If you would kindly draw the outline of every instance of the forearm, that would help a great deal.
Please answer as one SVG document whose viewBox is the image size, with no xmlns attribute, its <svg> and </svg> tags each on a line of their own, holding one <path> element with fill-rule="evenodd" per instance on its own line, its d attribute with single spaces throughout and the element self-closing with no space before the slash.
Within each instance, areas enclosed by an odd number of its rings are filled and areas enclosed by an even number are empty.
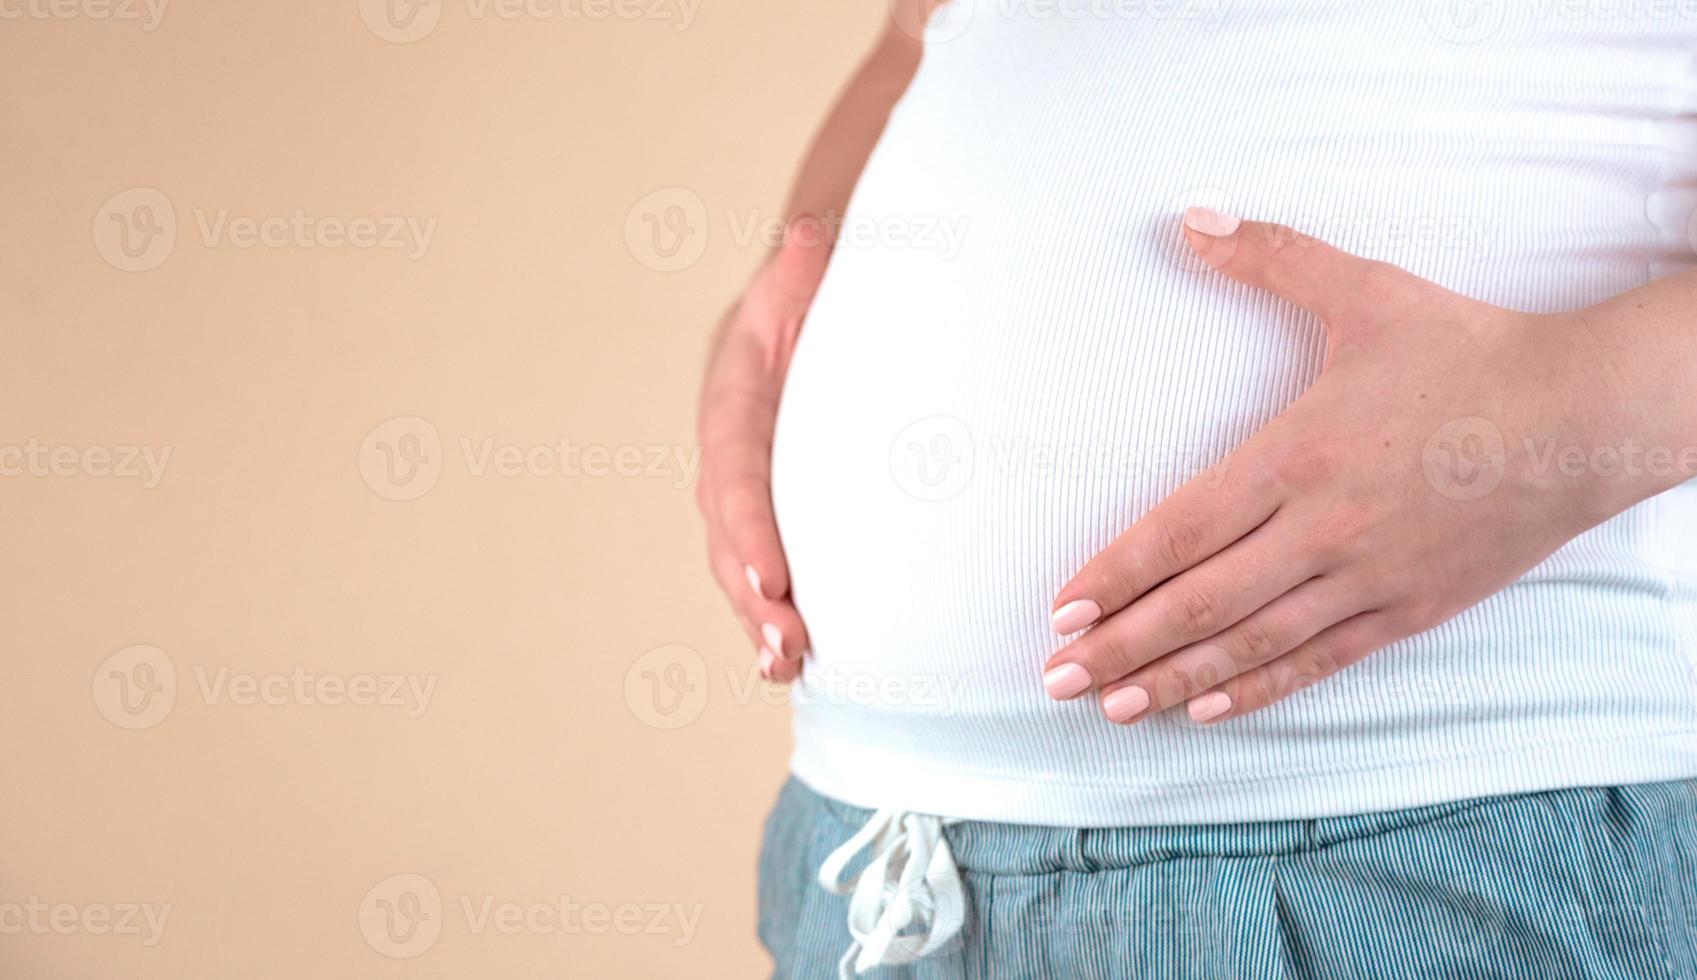
<svg viewBox="0 0 1697 980">
<path fill-rule="evenodd" d="M 890 112 L 917 70 L 921 54 L 922 19 L 933 5 L 929 0 L 922 11 L 916 4 L 898 4 L 882 36 L 846 86 L 817 133 L 791 188 L 785 214 L 790 216 L 811 215 L 820 221 L 786 231 L 786 238 L 803 237 L 814 240 L 784 243 L 720 322 L 714 334 L 700 415 L 705 434 L 722 426 L 727 430 L 770 429 L 769 405 L 774 404 L 813 287 L 822 271 L 824 257 L 808 246 L 820 246 L 828 256 L 829 244 L 816 240 L 829 235 L 884 128 Z M 778 270 L 773 264 L 782 261 L 785 246 L 791 247 L 791 270 Z"/>
<path fill-rule="evenodd" d="M 907 87 L 917 69 L 921 56 L 922 12 L 912 3 L 896 4 L 885 31 L 840 95 L 819 129 L 792 186 L 786 206 L 786 215 L 811 214 L 825 219 L 841 215 L 866 162 L 884 130 L 890 111 Z"/>
<path fill-rule="evenodd" d="M 1697 269 L 1651 282 L 1581 312 L 1577 357 L 1594 360 L 1595 402 L 1576 391 L 1575 397 L 1596 404 L 1602 435 L 1589 446 L 1565 447 L 1569 468 L 1577 466 L 1599 482 L 1615 508 L 1622 509 L 1670 489 L 1697 475 L 1697 274 Z"/>
</svg>

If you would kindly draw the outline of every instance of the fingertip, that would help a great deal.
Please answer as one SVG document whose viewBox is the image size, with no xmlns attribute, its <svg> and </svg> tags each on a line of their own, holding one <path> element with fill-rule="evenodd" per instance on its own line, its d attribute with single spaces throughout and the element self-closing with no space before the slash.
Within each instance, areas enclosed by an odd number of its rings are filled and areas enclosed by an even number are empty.
<svg viewBox="0 0 1697 980">
<path fill-rule="evenodd" d="M 1064 663 L 1051 668 L 1044 673 L 1043 680 L 1045 691 L 1050 698 L 1057 701 L 1071 700 L 1088 691 L 1094 682 L 1085 668 L 1075 663 Z"/>
<path fill-rule="evenodd" d="M 1186 243 L 1193 253 L 1208 266 L 1222 272 L 1237 249 L 1237 241 L 1236 237 L 1220 238 L 1210 236 L 1187 227 L 1183 230 Z"/>
<path fill-rule="evenodd" d="M 1221 721 L 1233 708 L 1233 699 L 1223 691 L 1213 691 L 1194 698 L 1187 704 L 1187 711 L 1192 721 L 1202 725 Z"/>
<path fill-rule="evenodd" d="M 775 601 L 785 599 L 790 591 L 790 584 L 788 580 L 787 568 L 782 559 L 778 558 L 771 564 L 766 566 L 762 574 L 762 585 L 767 598 Z"/>
<path fill-rule="evenodd" d="M 1129 685 L 1106 693 L 1101 700 L 1102 707 L 1109 720 L 1117 724 L 1128 724 L 1136 720 L 1146 712 L 1153 702 L 1150 693 L 1141 686 Z"/>
<path fill-rule="evenodd" d="M 1222 270 L 1236 252 L 1242 223 L 1240 218 L 1206 207 L 1191 207 L 1185 211 L 1182 222 L 1186 244 L 1193 252 L 1211 267 Z"/>
<path fill-rule="evenodd" d="M 1183 219 L 1187 230 L 1194 232 L 1206 239 L 1226 238 L 1235 235 L 1242 223 L 1241 218 L 1204 206 L 1193 206 L 1186 209 Z"/>
<path fill-rule="evenodd" d="M 764 573 L 752 563 L 744 566 L 744 576 L 753 594 L 758 598 L 769 601 L 774 601 L 784 598 L 788 588 L 787 577 L 782 566 L 769 566 Z"/>
<path fill-rule="evenodd" d="M 1055 609 L 1051 616 L 1051 624 L 1054 632 L 1060 635 L 1070 635 L 1094 624 L 1102 618 L 1103 610 L 1097 602 L 1087 599 L 1080 599 L 1067 602 Z"/>
<path fill-rule="evenodd" d="M 802 671 L 802 662 L 798 659 L 786 659 L 769 649 L 763 649 L 761 655 L 761 674 L 766 680 L 776 683 L 792 683 Z"/>
</svg>

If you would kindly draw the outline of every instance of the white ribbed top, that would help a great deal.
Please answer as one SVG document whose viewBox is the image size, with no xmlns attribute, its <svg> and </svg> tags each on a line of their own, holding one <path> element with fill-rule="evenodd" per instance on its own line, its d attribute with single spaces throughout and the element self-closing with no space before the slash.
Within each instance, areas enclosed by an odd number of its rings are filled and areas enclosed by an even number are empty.
<svg viewBox="0 0 1697 980">
<path fill-rule="evenodd" d="M 814 655 L 795 694 L 795 774 L 819 791 L 855 804 L 1001 821 L 1086 826 L 1300 818 L 1415 805 L 1492 793 L 1697 776 L 1697 484 L 1684 485 L 1579 538 L 1510 588 L 1440 628 L 1398 644 L 1281 704 L 1212 729 L 1192 725 L 1179 709 L 1126 728 L 1107 722 L 1094 698 L 1055 704 L 1043 692 L 1040 666 L 1061 644 L 1047 623 L 1055 591 L 1143 513 L 1282 410 L 1317 377 L 1325 342 L 1313 317 L 1209 271 L 1183 248 L 1177 216 L 1192 203 L 1292 225 L 1485 301 L 1535 312 L 1576 309 L 1691 264 L 1697 191 L 1697 4 L 1504 2 L 1471 6 L 1485 21 L 1448 20 L 1471 5 L 1390 0 L 1262 0 L 1164 5 L 1097 0 L 962 0 L 932 27 L 924 62 L 862 178 L 790 371 L 775 446 L 774 501 Z"/>
</svg>

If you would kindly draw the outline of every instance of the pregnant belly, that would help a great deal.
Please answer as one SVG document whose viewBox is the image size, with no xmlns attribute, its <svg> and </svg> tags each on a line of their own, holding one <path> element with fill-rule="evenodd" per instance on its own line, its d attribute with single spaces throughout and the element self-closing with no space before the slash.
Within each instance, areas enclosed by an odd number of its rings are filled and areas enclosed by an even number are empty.
<svg viewBox="0 0 1697 980">
<path fill-rule="evenodd" d="M 1325 334 L 1314 318 L 1184 261 L 1175 215 L 1156 202 L 1134 219 L 1011 235 L 986 222 L 956 256 L 840 245 L 802 334 L 783 397 L 774 446 L 773 497 L 797 603 L 814 651 L 795 693 L 796 773 L 819 791 L 865 806 L 898 806 L 978 818 L 1067 824 L 1267 818 L 1363 808 L 1356 767 L 1482 774 L 1451 786 L 1385 775 L 1381 806 L 1416 805 L 1410 786 L 1445 798 L 1513 791 L 1527 768 L 1508 753 L 1497 770 L 1453 760 L 1484 751 L 1547 753 L 1553 740 L 1606 741 L 1626 728 L 1647 739 L 1690 729 L 1690 626 L 1697 598 L 1659 544 L 1670 528 L 1697 529 L 1697 497 L 1669 494 L 1592 531 L 1511 587 L 1436 630 L 1391 646 L 1307 691 L 1224 727 L 1200 730 L 1172 711 L 1124 728 L 1107 723 L 1093 697 L 1058 705 L 1042 693 L 1041 664 L 1063 644 L 1048 625 L 1057 589 L 1137 519 L 1187 481 L 1214 479 L 1217 464 L 1304 391 L 1321 369 Z M 1644 268 L 1570 262 L 1560 267 L 1487 262 L 1512 287 L 1522 267 L 1541 268 L 1558 287 L 1628 288 Z M 1603 753 L 1596 779 L 1638 778 L 1609 767 Z M 1272 779 L 1289 784 L 1271 804 L 1262 784 Z M 1595 682 L 1603 660 L 1611 682 Z"/>
<path fill-rule="evenodd" d="M 1036 667 L 1057 645 L 1046 624 L 1051 597 L 1088 557 L 1166 495 L 1219 460 L 1298 395 L 1317 373 L 1325 344 L 1318 323 L 1223 282 L 1185 256 L 1175 222 L 1152 215 L 1138 234 L 1094 234 L 1091 258 L 1074 247 L 1067 261 L 1029 234 L 1004 238 L 983 220 L 963 237 L 959 254 L 841 245 L 810 315 L 787 383 L 775 447 L 774 496 L 798 599 L 820 667 L 909 680 L 915 690 L 946 676 L 970 697 L 972 681 L 1035 683 Z"/>
<path fill-rule="evenodd" d="M 865 806 L 894 804 L 989 819 L 1120 822 L 1131 800 L 1140 819 L 1211 820 L 1229 789 L 1250 818 L 1361 808 L 1357 782 L 1320 801 L 1300 789 L 1269 810 L 1257 786 L 1391 765 L 1425 766 L 1466 754 L 1691 726 L 1691 694 L 1667 678 L 1690 676 L 1690 564 L 1661 544 L 1671 528 L 1697 528 L 1697 497 L 1668 494 L 1592 531 L 1511 587 L 1438 629 L 1390 647 L 1302 694 L 1202 735 L 1170 711 L 1125 729 L 1107 723 L 1092 698 L 1057 705 L 1042 694 L 1040 664 L 1062 644 L 1047 625 L 1053 595 L 1082 565 L 1180 485 L 1206 472 L 1304 392 L 1321 370 L 1325 333 L 1313 317 L 1214 273 L 1188 254 L 1178 229 L 1183 207 L 1197 203 L 1292 225 L 1485 301 L 1532 311 L 1573 309 L 1642 284 L 1672 259 L 1689 266 L 1684 220 L 1666 220 L 1675 159 L 1656 124 L 1677 101 L 1666 87 L 1697 49 L 1697 26 L 1523 23 L 1465 50 L 1433 37 L 1415 4 L 1373 4 L 1383 23 L 1372 44 L 1340 43 L 1358 28 L 1359 5 L 1302 1 L 1248 6 L 1210 32 L 1094 19 L 1040 22 L 983 14 L 962 37 L 934 46 L 866 168 L 791 366 L 774 441 L 773 495 L 795 595 L 814 649 L 796 698 L 797 772 L 818 789 Z M 1432 793 L 1509 791 L 1524 766 L 1509 758 L 1502 774 Z M 1381 803 L 1414 800 L 1403 777 L 1386 777 Z M 1598 684 L 1597 651 L 1606 651 L 1609 683 Z"/>
<path fill-rule="evenodd" d="M 1549 109 L 1546 77 L 1529 61 L 1508 94 L 1488 104 L 1458 98 L 1436 137 L 1430 112 L 1375 86 L 1333 84 L 1370 72 L 1369 65 L 1338 65 L 1333 80 L 1281 60 L 1263 88 L 1196 83 L 1187 113 L 1159 100 L 1118 97 L 1084 101 L 1062 72 L 1007 72 L 1005 52 L 1031 43 L 1030 25 L 1000 21 L 931 53 L 864 173 L 787 378 L 774 447 L 774 500 L 799 604 L 821 664 L 877 673 L 916 671 L 1036 687 L 1035 667 L 1058 646 L 1046 622 L 1054 591 L 1139 516 L 1226 456 L 1298 397 L 1320 373 L 1326 339 L 1318 320 L 1262 292 L 1224 279 L 1187 251 L 1178 222 L 1186 205 L 1202 204 L 1299 227 L 1350 251 L 1397 264 L 1478 299 L 1533 311 L 1573 309 L 1644 283 L 1668 250 L 1670 230 L 1645 221 L 1646 205 L 1665 186 L 1668 157 L 1657 144 L 1622 150 L 1611 107 L 1573 104 L 1565 113 L 1597 120 L 1578 137 L 1507 150 L 1489 134 L 1530 130 Z M 1129 28 L 1111 40 L 1076 24 L 1048 38 L 1133 75 L 1125 90 L 1139 92 L 1190 61 Z M 1306 100 L 1327 110 L 1295 115 L 1276 108 Z M 1397 71 L 1425 71 L 1413 57 Z"/>
</svg>

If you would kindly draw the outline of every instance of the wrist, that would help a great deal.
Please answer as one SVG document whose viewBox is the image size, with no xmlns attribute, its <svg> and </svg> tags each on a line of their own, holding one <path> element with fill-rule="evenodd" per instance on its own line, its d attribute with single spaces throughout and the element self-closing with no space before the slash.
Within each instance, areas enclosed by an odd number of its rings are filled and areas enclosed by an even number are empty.
<svg viewBox="0 0 1697 980">
<path fill-rule="evenodd" d="M 1697 441 L 1691 408 L 1691 380 L 1668 370 L 1666 354 L 1649 330 L 1634 333 L 1632 318 L 1621 320 L 1621 308 L 1613 301 L 1569 316 L 1552 318 L 1563 333 L 1570 384 L 1551 393 L 1565 401 L 1573 423 L 1563 429 L 1571 439 L 1545 435 L 1528 443 L 1536 463 L 1550 479 L 1572 482 L 1579 495 L 1580 507 L 1593 526 L 1697 476 Z"/>
</svg>

